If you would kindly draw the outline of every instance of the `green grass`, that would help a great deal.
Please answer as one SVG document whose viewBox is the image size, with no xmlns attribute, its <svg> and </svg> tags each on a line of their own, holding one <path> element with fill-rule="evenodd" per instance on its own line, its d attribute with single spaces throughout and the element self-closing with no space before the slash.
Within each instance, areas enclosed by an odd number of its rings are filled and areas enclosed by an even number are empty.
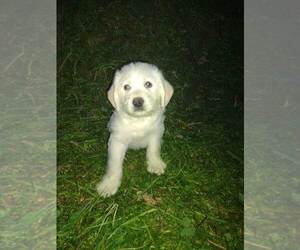
<svg viewBox="0 0 300 250">
<path fill-rule="evenodd" d="M 178 1 L 173 4 L 162 1 L 115 1 L 104 4 L 97 4 L 92 1 L 61 4 L 59 13 L 58 66 L 58 180 L 58 210 L 57 221 L 58 249 L 243 249 L 243 112 L 234 108 L 232 98 L 242 90 L 242 56 L 237 48 L 242 41 L 242 33 L 235 30 L 236 21 L 208 4 L 191 8 Z M 133 60 L 147 61 L 159 66 L 176 90 L 166 112 L 166 130 L 161 154 L 168 166 L 164 176 L 151 175 L 145 169 L 145 150 L 129 151 L 126 156 L 122 184 L 117 194 L 110 198 L 102 199 L 94 189 L 105 171 L 108 133 L 107 125 L 112 109 L 106 97 L 106 91 L 112 79 L 113 73 L 120 65 Z M 182 17 L 190 17 L 179 24 L 173 12 L 180 12 Z M 184 93 L 193 85 L 194 90 L 189 102 Z M 215 34 L 221 22 L 223 35 Z M 190 54 L 199 61 L 196 65 L 190 58 Z M 204 40 L 198 39 L 205 36 Z"/>
</svg>

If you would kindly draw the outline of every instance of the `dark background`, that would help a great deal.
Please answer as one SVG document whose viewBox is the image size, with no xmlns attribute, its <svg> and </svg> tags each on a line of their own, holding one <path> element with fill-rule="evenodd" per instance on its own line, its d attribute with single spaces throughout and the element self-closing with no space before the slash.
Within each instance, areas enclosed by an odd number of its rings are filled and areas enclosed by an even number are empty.
<svg viewBox="0 0 300 250">
<path fill-rule="evenodd" d="M 142 247 L 139 249 L 242 249 L 243 227 L 243 1 L 160 1 L 58 1 L 58 80 L 57 84 L 58 146 L 58 249 L 117 249 L 129 247 Z M 105 168 L 108 132 L 106 128 L 112 109 L 106 97 L 106 92 L 115 70 L 125 63 L 136 60 L 147 61 L 158 66 L 174 87 L 174 95 L 167 108 L 166 131 L 162 148 L 162 155 L 169 167 L 165 175 L 159 178 L 146 173 L 144 151 L 130 151 L 126 157 L 123 182 L 118 194 L 108 199 L 101 199 L 94 188 L 100 180 Z"/>
</svg>

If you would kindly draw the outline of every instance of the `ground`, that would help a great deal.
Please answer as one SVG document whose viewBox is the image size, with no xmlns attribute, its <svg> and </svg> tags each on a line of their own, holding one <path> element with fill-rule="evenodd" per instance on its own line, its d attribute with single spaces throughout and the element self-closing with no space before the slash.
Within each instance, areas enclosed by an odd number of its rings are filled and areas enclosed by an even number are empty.
<svg viewBox="0 0 300 250">
<path fill-rule="evenodd" d="M 57 249 L 243 249 L 243 112 L 242 108 L 243 76 L 243 38 L 241 6 L 218 1 L 219 4 L 197 3 L 201 1 L 158 1 L 108 1 L 100 3 L 96 1 L 66 1 L 58 4 L 58 23 L 57 142 L 58 163 L 57 170 Z M 108 133 L 107 124 L 113 109 L 107 99 L 106 93 L 115 70 L 123 64 L 135 60 L 146 61 L 158 65 L 174 88 L 175 92 L 166 110 L 166 128 L 162 148 L 162 157 L 168 166 L 164 176 L 151 175 L 146 171 L 145 150 L 129 151 L 126 156 L 122 184 L 116 196 L 104 199 L 98 195 L 95 188 L 105 171 Z"/>
</svg>

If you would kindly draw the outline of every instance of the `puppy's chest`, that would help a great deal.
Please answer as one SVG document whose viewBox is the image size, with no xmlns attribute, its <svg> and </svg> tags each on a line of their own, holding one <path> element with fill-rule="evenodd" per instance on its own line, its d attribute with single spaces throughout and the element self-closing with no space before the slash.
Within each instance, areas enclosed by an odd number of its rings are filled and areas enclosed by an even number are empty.
<svg viewBox="0 0 300 250">
<path fill-rule="evenodd" d="M 142 127 L 143 128 L 133 126 L 133 127 L 130 128 L 128 132 L 129 136 L 133 138 L 139 138 L 147 136 L 147 135 L 152 133 L 155 129 L 154 128 L 150 126 L 146 126 Z"/>
<path fill-rule="evenodd" d="M 137 140 L 142 140 L 144 138 L 149 138 L 147 137 L 155 131 L 155 129 L 154 128 L 150 126 L 146 126 L 142 128 L 136 127 L 133 126 L 133 127 L 128 130 L 128 135 L 132 141 Z"/>
<path fill-rule="evenodd" d="M 129 147 L 134 149 L 147 147 L 148 143 L 149 143 L 149 139 L 153 133 L 155 133 L 156 130 L 151 127 L 152 126 L 142 128 L 134 127 L 134 126 L 130 128 L 129 127 L 121 132 L 124 137 L 125 140 Z"/>
<path fill-rule="evenodd" d="M 128 139 L 128 146 L 131 148 L 142 148 L 147 146 L 149 141 L 149 138 L 151 134 L 151 130 L 147 131 L 147 130 L 145 131 L 132 131 L 129 136 Z"/>
<path fill-rule="evenodd" d="M 109 125 L 110 131 L 114 137 L 126 144 L 131 148 L 142 148 L 147 146 L 152 135 L 161 136 L 163 132 L 164 128 L 163 123 L 163 116 L 151 118 L 152 117 L 137 119 L 125 119 L 114 114 L 111 119 Z"/>
</svg>

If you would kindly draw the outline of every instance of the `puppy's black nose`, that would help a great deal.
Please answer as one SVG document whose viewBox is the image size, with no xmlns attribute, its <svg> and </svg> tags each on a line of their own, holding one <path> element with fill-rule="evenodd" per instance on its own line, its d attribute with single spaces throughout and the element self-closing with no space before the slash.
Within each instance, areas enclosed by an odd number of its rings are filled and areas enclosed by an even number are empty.
<svg viewBox="0 0 300 250">
<path fill-rule="evenodd" d="M 144 100 L 144 99 L 140 97 L 135 97 L 137 98 L 134 98 L 132 102 L 134 107 L 137 108 L 141 108 L 143 106 Z"/>
</svg>

